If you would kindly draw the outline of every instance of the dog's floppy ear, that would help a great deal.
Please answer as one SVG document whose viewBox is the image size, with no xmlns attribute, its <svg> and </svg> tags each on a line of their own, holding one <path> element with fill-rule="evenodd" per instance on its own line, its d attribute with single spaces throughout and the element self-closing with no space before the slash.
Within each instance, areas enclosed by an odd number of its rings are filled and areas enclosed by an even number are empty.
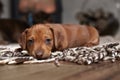
<svg viewBox="0 0 120 80">
<path fill-rule="evenodd" d="M 54 43 L 53 41 L 54 45 L 54 49 L 52 50 L 63 50 L 67 45 L 67 41 L 65 31 L 62 27 L 59 26 L 53 27 L 51 25 L 50 30 L 52 31 L 53 35 L 53 39 Z"/>
<path fill-rule="evenodd" d="M 22 33 L 18 41 L 18 42 L 23 50 L 26 49 L 26 37 L 28 30 L 27 28 L 23 33 L 22 31 Z"/>
</svg>

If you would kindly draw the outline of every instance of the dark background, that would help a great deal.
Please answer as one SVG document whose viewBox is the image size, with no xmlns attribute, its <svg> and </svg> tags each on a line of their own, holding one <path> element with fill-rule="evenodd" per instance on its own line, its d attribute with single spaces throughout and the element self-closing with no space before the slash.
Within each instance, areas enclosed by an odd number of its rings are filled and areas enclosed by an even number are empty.
<svg viewBox="0 0 120 80">
<path fill-rule="evenodd" d="M 80 23 L 76 20 L 75 16 L 77 12 L 81 11 L 85 11 L 89 9 L 94 9 L 92 10 L 99 8 L 103 8 L 104 10 L 112 12 L 115 16 L 117 18 L 120 20 L 120 0 L 62 0 L 63 9 L 62 16 L 62 22 L 65 23 Z M 16 14 L 18 14 L 17 11 L 17 4 L 18 0 L 1 0 L 3 3 L 4 7 L 4 11 L 2 15 L 2 18 L 15 18 L 20 17 Z M 119 38 L 120 38 L 119 33 L 120 35 L 120 28 L 118 32 L 118 34 L 114 37 Z"/>
</svg>

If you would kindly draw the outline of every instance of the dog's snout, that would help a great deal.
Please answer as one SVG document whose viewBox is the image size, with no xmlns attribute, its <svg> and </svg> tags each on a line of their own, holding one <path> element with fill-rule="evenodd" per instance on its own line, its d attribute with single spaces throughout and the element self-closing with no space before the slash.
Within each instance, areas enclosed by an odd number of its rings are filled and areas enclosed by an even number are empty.
<svg viewBox="0 0 120 80">
<path fill-rule="evenodd" d="M 37 58 L 38 58 L 42 57 L 43 53 L 43 51 L 36 51 L 35 54 Z"/>
</svg>

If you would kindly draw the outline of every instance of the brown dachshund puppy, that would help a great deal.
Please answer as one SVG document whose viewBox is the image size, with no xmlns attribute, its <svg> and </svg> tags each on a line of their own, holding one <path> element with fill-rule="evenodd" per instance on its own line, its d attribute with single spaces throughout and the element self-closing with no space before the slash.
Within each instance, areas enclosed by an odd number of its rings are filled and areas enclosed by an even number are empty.
<svg viewBox="0 0 120 80">
<path fill-rule="evenodd" d="M 37 24 L 30 28 L 25 30 L 22 34 L 20 38 L 19 43 L 21 46 L 21 48 L 27 50 L 29 53 L 31 55 L 38 59 L 41 59 L 50 57 L 51 51 L 62 50 L 66 49 L 67 48 L 77 47 L 82 46 L 90 46 L 97 45 L 99 42 L 99 35 L 97 31 L 94 27 L 90 26 L 80 25 L 64 24 L 63 25 L 59 24 Z"/>
</svg>

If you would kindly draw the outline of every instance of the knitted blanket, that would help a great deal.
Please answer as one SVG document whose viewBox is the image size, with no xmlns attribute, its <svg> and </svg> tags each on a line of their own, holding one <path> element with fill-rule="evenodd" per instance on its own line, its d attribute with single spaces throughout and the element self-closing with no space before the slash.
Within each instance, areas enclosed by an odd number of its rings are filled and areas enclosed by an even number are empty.
<svg viewBox="0 0 120 80">
<path fill-rule="evenodd" d="M 104 43 L 100 43 L 100 45 L 93 47 L 82 47 L 70 48 L 65 50 L 61 52 L 61 51 L 52 52 L 51 55 L 52 56 L 48 59 L 42 60 L 38 60 L 34 58 L 31 56 L 29 56 L 27 51 L 17 52 L 14 50 L 17 48 L 9 47 L 11 48 L 0 46 L 0 64 L 10 64 L 8 65 L 13 64 L 30 64 L 43 63 L 54 62 L 56 66 L 59 66 L 60 65 L 59 61 L 64 61 L 80 64 L 88 64 L 97 63 L 101 61 L 108 61 L 115 62 L 116 60 L 120 60 L 120 42 L 118 41 L 108 41 L 113 39 L 110 38 L 108 37 L 103 39 L 105 39 L 105 40 L 101 39 L 101 41 L 104 40 L 103 41 L 107 40 L 107 43 L 103 42 Z"/>
</svg>

